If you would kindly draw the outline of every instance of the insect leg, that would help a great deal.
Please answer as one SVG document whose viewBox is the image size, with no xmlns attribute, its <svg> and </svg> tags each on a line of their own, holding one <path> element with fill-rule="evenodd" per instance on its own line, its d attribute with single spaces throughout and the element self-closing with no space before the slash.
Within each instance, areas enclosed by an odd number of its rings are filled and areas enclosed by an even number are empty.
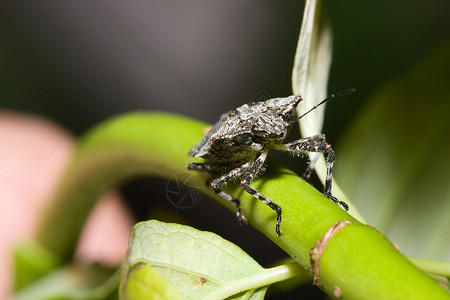
<svg viewBox="0 0 450 300">
<path fill-rule="evenodd" d="M 320 155 L 318 152 L 309 163 L 307 167 L 302 176 L 305 180 L 309 180 L 310 177 L 316 163 L 320 156 Z"/>
<path fill-rule="evenodd" d="M 340 204 L 345 210 L 348 210 L 348 205 L 344 202 L 337 199 L 331 195 L 332 181 L 332 171 L 334 163 L 334 159 L 335 153 L 330 144 L 328 144 L 323 134 L 318 135 L 297 140 L 287 144 L 283 145 L 284 150 L 298 152 L 319 152 L 327 154 L 326 160 L 327 164 L 327 171 L 325 183 L 324 194 L 330 199 L 336 203 Z"/>
<path fill-rule="evenodd" d="M 282 218 L 282 211 L 281 207 L 248 185 L 253 181 L 253 180 L 258 173 L 267 157 L 268 150 L 264 149 L 261 154 L 257 159 L 253 161 L 251 165 L 247 168 L 241 181 L 241 184 L 244 190 L 267 205 L 277 213 L 276 234 L 281 237 L 280 225 Z"/>
<path fill-rule="evenodd" d="M 246 163 L 239 167 L 238 167 L 216 179 L 211 182 L 211 186 L 216 194 L 229 201 L 235 203 L 236 207 L 236 216 L 238 221 L 241 225 L 249 223 L 248 222 L 247 218 L 241 214 L 240 201 L 239 199 L 235 198 L 224 192 L 219 188 L 226 184 L 242 174 L 248 167 L 250 163 Z"/>
</svg>

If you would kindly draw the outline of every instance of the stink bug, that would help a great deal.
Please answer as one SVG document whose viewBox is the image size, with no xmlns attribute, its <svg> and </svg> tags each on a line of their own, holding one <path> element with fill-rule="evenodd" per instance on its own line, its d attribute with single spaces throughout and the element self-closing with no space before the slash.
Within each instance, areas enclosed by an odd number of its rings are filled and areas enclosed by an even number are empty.
<svg viewBox="0 0 450 300">
<path fill-rule="evenodd" d="M 205 159 L 206 163 L 189 163 L 187 167 L 191 170 L 200 170 L 209 173 L 213 178 L 211 184 L 213 191 L 228 201 L 235 203 L 237 210 L 236 215 L 239 222 L 244 225 L 248 222 L 245 216 L 241 214 L 240 201 L 220 189 L 232 180 L 239 178 L 242 188 L 247 192 L 263 202 L 277 213 L 276 231 L 277 235 L 281 235 L 280 226 L 282 219 L 282 208 L 274 202 L 250 186 L 251 182 L 259 173 L 267 157 L 269 149 L 294 152 L 298 153 L 313 152 L 326 153 L 327 171 L 324 190 L 324 195 L 348 211 L 348 204 L 333 197 L 331 193 L 332 183 L 332 173 L 335 153 L 330 144 L 328 144 L 323 134 L 300 139 L 287 143 L 283 143 L 289 127 L 302 117 L 322 104 L 337 96 L 348 94 L 355 91 L 351 89 L 331 95 L 299 117 L 296 113 L 296 108 L 303 99 L 299 96 L 291 96 L 284 98 L 277 98 L 246 104 L 222 115 L 218 122 L 208 131 L 200 142 L 192 147 L 188 153 L 188 157 L 201 157 Z M 305 172 L 304 177 L 309 177 L 313 168 L 312 161 Z"/>
</svg>

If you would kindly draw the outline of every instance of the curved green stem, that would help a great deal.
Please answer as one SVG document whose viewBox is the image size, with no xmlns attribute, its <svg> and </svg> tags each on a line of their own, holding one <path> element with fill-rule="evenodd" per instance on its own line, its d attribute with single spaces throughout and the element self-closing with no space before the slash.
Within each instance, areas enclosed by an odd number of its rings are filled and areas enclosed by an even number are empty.
<svg viewBox="0 0 450 300">
<path fill-rule="evenodd" d="M 226 190 L 241 200 L 243 212 L 251 224 L 284 250 L 306 270 L 311 271 L 310 251 L 334 224 L 347 220 L 352 223 L 328 238 L 320 259 L 315 258 L 315 273 L 318 284 L 332 296 L 337 286 L 341 294 L 349 299 L 373 298 L 378 299 L 392 299 L 392 295 L 405 295 L 404 299 L 449 299 L 449 294 L 430 278 L 405 259 L 380 232 L 370 227 L 362 225 L 356 220 L 291 171 L 274 162 L 269 162 L 266 173 L 251 185 L 283 208 L 283 220 L 281 224 L 282 237 L 278 237 L 275 231 L 276 214 L 266 205 L 244 192 L 234 184 Z M 84 222 L 99 195 L 109 187 L 139 174 L 148 174 L 169 179 L 175 175 L 181 180 L 191 177 L 190 183 L 196 183 L 201 190 L 233 211 L 235 206 L 214 194 L 206 184 L 206 176 L 199 172 L 188 172 L 185 167 L 189 161 L 187 153 L 191 146 L 202 138 L 205 124 L 178 116 L 160 113 L 132 113 L 107 121 L 88 133 L 81 141 L 71 164 L 39 229 L 37 238 L 42 245 L 65 260 L 71 258 Z"/>
<path fill-rule="evenodd" d="M 132 113 L 105 122 L 92 130 L 81 139 L 76 150 L 73 158 L 65 173 L 52 201 L 44 215 L 36 236 L 40 243 L 58 255 L 64 260 L 70 259 L 77 243 L 82 228 L 89 212 L 101 194 L 107 189 L 137 175 L 144 174 L 165 178 L 170 178 L 176 174 L 197 176 L 202 174 L 188 173 L 186 166 L 188 162 L 187 153 L 190 145 L 202 138 L 202 131 L 206 124 L 162 113 Z"/>
<path fill-rule="evenodd" d="M 226 299 L 241 292 L 255 289 L 295 277 L 300 277 L 306 281 L 311 279 L 311 275 L 308 273 L 296 263 L 287 264 L 267 269 L 253 276 L 240 279 L 230 283 L 204 298 L 203 300 Z"/>
</svg>

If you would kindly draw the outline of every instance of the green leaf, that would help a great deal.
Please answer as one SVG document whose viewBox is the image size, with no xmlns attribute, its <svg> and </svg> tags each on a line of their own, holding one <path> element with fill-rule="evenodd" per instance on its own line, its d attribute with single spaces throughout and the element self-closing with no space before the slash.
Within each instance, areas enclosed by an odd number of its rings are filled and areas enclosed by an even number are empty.
<svg viewBox="0 0 450 300">
<path fill-rule="evenodd" d="M 157 291 L 146 289 L 149 295 L 158 293 L 162 294 L 167 293 L 171 295 L 175 292 L 186 299 L 201 299 L 223 288 L 237 279 L 248 277 L 263 271 L 262 267 L 237 246 L 212 233 L 199 231 L 190 227 L 176 224 L 163 223 L 155 220 L 138 223 L 134 229 L 131 237 L 122 284 L 121 294 L 126 296 L 125 299 L 152 299 L 149 297 L 137 298 L 134 293 L 141 293 L 142 289 L 135 282 L 145 282 L 144 277 L 151 278 L 157 277 L 160 284 Z M 231 299 L 263 299 L 267 286 L 258 289 L 244 291 Z M 162 299 L 174 299 L 166 295 Z"/>
<path fill-rule="evenodd" d="M 37 243 L 29 241 L 31 242 L 24 242 L 15 247 L 14 252 L 14 268 L 15 272 L 14 285 L 15 283 L 14 289 L 19 290 L 33 281 L 42 276 L 59 265 L 60 259 L 55 255 Z"/>
<path fill-rule="evenodd" d="M 304 113 L 326 97 L 328 78 L 331 63 L 332 53 L 332 32 L 330 22 L 326 15 L 322 0 L 307 0 L 305 6 L 301 29 L 295 57 L 292 78 L 293 93 L 296 95 L 302 95 L 303 100 L 298 107 L 299 116 Z M 300 119 L 302 135 L 306 137 L 321 133 L 324 116 L 325 104 L 310 113 L 306 116 Z"/>
<path fill-rule="evenodd" d="M 172 300 L 183 299 L 171 284 L 156 271 L 152 267 L 142 264 L 138 264 L 132 268 L 128 276 L 128 280 L 124 289 L 124 295 L 123 299 L 130 300 L 136 300 L 145 299 L 150 300 L 157 299 L 164 300 L 162 299 Z"/>
<path fill-rule="evenodd" d="M 430 55 L 427 60 L 396 79 L 392 80 L 378 89 L 351 127 L 339 150 L 338 164 L 342 166 L 336 170 L 337 177 L 346 193 L 371 224 L 378 226 L 386 234 L 399 245 L 401 251 L 410 256 L 446 261 L 450 260 L 450 186 L 448 182 L 450 175 L 450 93 L 448 86 L 450 79 L 450 43 L 447 43 Z"/>
<path fill-rule="evenodd" d="M 80 300 L 109 299 L 107 300 L 117 299 L 117 289 L 120 276 L 120 271 L 103 267 L 99 265 L 69 265 L 53 271 L 40 278 L 19 291 L 11 300 L 28 300 L 51 299 Z"/>
</svg>

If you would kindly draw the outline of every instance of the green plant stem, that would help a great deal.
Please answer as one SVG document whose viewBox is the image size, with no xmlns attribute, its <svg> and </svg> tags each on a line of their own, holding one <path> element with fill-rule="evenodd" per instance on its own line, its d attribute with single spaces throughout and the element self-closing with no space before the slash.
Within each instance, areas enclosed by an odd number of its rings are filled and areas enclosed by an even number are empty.
<svg viewBox="0 0 450 300">
<path fill-rule="evenodd" d="M 266 269 L 256 275 L 237 280 L 228 284 L 202 300 L 228 299 L 230 297 L 241 292 L 255 289 L 295 277 L 300 277 L 306 281 L 311 279 L 311 275 L 298 265 L 298 263 L 291 263 L 272 268 Z"/>
<path fill-rule="evenodd" d="M 422 259 L 410 257 L 407 258 L 415 265 L 425 272 L 431 274 L 449 278 L 450 280 L 450 263 L 441 262 Z"/>
<path fill-rule="evenodd" d="M 251 224 L 283 249 L 307 271 L 311 271 L 310 250 L 335 223 L 347 220 L 352 222 L 330 238 L 323 254 L 319 270 L 319 284 L 331 295 L 338 289 L 346 299 L 392 299 L 392 295 L 404 295 L 403 299 L 450 299 L 449 294 L 437 283 L 403 257 L 381 233 L 369 226 L 362 225 L 356 220 L 291 171 L 273 161 L 268 163 L 267 172 L 253 182 L 252 186 L 283 207 L 282 236 L 278 237 L 275 232 L 276 214 L 266 205 L 244 192 L 235 184 L 226 190 L 241 199 L 242 210 Z M 38 231 L 37 239 L 45 247 L 65 260 L 69 260 L 73 254 L 80 232 L 89 212 L 96 200 L 107 188 L 140 174 L 146 174 L 167 178 L 177 175 L 180 181 L 192 175 L 201 190 L 233 211 L 235 207 L 213 193 L 206 185 L 206 176 L 198 172 L 187 172 L 186 167 L 188 149 L 202 138 L 205 124 L 178 116 L 159 113 L 132 113 L 107 121 L 91 131 L 81 140 L 75 156 Z"/>
</svg>

